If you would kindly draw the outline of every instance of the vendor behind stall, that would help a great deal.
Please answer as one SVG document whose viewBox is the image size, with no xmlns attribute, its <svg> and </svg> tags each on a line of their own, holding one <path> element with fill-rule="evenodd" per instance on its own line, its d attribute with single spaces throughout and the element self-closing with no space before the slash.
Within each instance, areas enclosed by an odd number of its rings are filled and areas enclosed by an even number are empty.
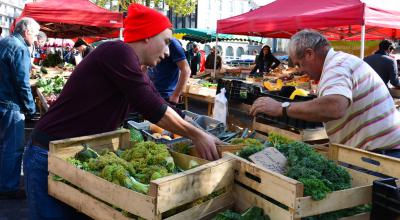
<svg viewBox="0 0 400 220">
<path fill-rule="evenodd" d="M 256 64 L 250 74 L 253 75 L 257 74 L 262 76 L 263 74 L 264 73 L 274 69 L 280 65 L 280 61 L 271 53 L 271 48 L 267 45 L 265 45 L 262 49 L 259 55 L 256 60 Z"/>
<path fill-rule="evenodd" d="M 336 143 L 363 149 L 396 157 L 400 157 L 400 114 L 396 109 L 391 95 L 377 73 L 366 63 L 358 57 L 342 52 L 337 52 L 333 50 L 324 36 L 317 32 L 304 29 L 293 36 L 289 44 L 289 53 L 294 64 L 299 66 L 301 70 L 307 72 L 313 80 L 319 80 L 318 91 L 318 98 L 309 101 L 292 103 L 286 102 L 282 103 L 267 97 L 260 98 L 255 101 L 251 109 L 251 115 L 262 113 L 275 117 L 287 117 L 316 122 L 323 122 L 331 143 Z"/>
<path fill-rule="evenodd" d="M 139 4 L 131 4 L 128 9 L 128 15 L 124 22 L 124 41 L 112 41 L 103 43 L 87 56 L 74 70 L 59 97 L 39 121 L 34 129 L 30 143 L 26 148 L 24 159 L 24 173 L 26 177 L 26 182 L 30 219 L 44 220 L 49 219 L 76 219 L 73 209 L 48 195 L 47 182 L 48 172 L 47 168 L 49 144 L 50 141 L 111 131 L 119 128 L 130 109 L 134 110 L 143 115 L 146 119 L 171 132 L 190 138 L 203 158 L 213 160 L 218 158 L 218 153 L 215 146 L 216 138 L 200 130 L 184 120 L 161 98 L 148 76 L 141 71 L 140 65 L 154 66 L 169 54 L 168 46 L 172 37 L 171 24 L 167 17 L 153 10 Z"/>
<path fill-rule="evenodd" d="M 88 43 L 81 38 L 78 38 L 73 47 L 76 48 L 81 56 L 81 59 L 84 59 L 93 49 Z M 76 58 L 75 61 L 76 65 L 78 65 L 81 61 L 79 58 L 79 62 Z"/>
</svg>

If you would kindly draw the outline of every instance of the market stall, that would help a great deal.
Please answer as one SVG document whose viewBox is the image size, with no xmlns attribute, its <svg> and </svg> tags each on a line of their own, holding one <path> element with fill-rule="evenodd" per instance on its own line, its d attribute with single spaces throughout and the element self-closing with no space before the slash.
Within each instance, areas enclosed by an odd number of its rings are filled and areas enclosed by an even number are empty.
<svg viewBox="0 0 400 220">
<path fill-rule="evenodd" d="M 109 11 L 96 5 L 90 1 L 86 0 L 73 0 L 69 1 L 47 0 L 39 0 L 31 3 L 27 3 L 19 18 L 14 21 L 18 22 L 20 18 L 25 16 L 33 18 L 41 25 L 41 30 L 45 32 L 48 37 L 59 38 L 66 38 L 64 39 L 86 36 L 100 36 L 102 35 L 106 38 L 115 37 L 119 37 L 119 29 L 122 28 L 122 13 Z"/>
<path fill-rule="evenodd" d="M 217 21 L 217 33 L 249 35 L 277 38 L 290 38 L 293 34 L 299 30 L 307 28 L 315 29 L 322 33 L 330 40 L 362 40 L 372 40 L 388 38 L 396 38 L 400 37 L 400 24 L 394 21 L 400 20 L 400 11 L 396 7 L 398 3 L 396 0 L 381 1 L 365 0 L 327 0 L 319 1 L 307 0 L 294 3 L 289 0 L 278 0 L 250 12 Z M 363 52 L 360 53 L 363 58 Z M 363 51 L 363 46 L 360 47 Z"/>
</svg>

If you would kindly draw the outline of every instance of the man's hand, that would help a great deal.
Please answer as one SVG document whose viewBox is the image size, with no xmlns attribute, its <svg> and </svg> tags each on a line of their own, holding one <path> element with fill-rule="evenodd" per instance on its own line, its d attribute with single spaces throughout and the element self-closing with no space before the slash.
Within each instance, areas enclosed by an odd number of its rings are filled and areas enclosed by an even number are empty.
<svg viewBox="0 0 400 220">
<path fill-rule="evenodd" d="M 169 97 L 169 102 L 176 104 L 180 103 L 179 102 L 179 98 L 180 96 L 178 93 L 178 95 L 174 93 Z"/>
<path fill-rule="evenodd" d="M 221 143 L 221 141 L 215 137 L 211 135 L 201 132 L 201 135 L 200 135 L 195 138 L 193 138 L 193 142 L 197 151 L 201 156 L 203 158 L 207 160 L 211 161 L 219 159 L 219 155 L 216 146 L 216 142 L 217 144 Z"/>
<path fill-rule="evenodd" d="M 258 98 L 253 104 L 250 111 L 250 115 L 255 116 L 259 113 L 263 113 L 273 117 L 278 117 L 282 116 L 282 110 L 281 103 L 271 98 L 267 97 L 260 97 L 262 98 Z"/>
</svg>

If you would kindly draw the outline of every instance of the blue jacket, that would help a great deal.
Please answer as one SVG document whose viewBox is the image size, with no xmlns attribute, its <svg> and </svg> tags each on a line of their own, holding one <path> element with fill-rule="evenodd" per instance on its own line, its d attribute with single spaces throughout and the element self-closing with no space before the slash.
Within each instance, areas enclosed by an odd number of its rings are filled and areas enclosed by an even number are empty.
<svg viewBox="0 0 400 220">
<path fill-rule="evenodd" d="M 29 115 L 35 113 L 35 104 L 33 99 L 29 80 L 30 76 L 31 62 L 29 48 L 20 34 L 15 34 L 5 38 L 0 41 L 0 107 L 11 108 L 15 110 L 18 110 Z"/>
</svg>

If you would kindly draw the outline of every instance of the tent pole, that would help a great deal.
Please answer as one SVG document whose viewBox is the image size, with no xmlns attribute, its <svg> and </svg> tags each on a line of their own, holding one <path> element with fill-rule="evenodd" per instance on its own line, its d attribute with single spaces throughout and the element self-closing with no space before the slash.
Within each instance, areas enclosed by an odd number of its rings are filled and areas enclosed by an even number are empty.
<svg viewBox="0 0 400 220">
<path fill-rule="evenodd" d="M 361 41 L 360 54 L 360 58 L 363 59 L 364 57 L 365 40 L 365 25 L 366 24 L 362 25 L 361 36 Z"/>
<path fill-rule="evenodd" d="M 214 65 L 213 74 L 215 78 L 216 76 L 216 65 L 218 50 L 218 33 L 216 33 L 216 43 L 215 47 L 214 60 Z"/>
<path fill-rule="evenodd" d="M 120 28 L 119 35 L 119 40 L 121 40 L 122 42 L 123 38 L 123 28 Z"/>
</svg>

